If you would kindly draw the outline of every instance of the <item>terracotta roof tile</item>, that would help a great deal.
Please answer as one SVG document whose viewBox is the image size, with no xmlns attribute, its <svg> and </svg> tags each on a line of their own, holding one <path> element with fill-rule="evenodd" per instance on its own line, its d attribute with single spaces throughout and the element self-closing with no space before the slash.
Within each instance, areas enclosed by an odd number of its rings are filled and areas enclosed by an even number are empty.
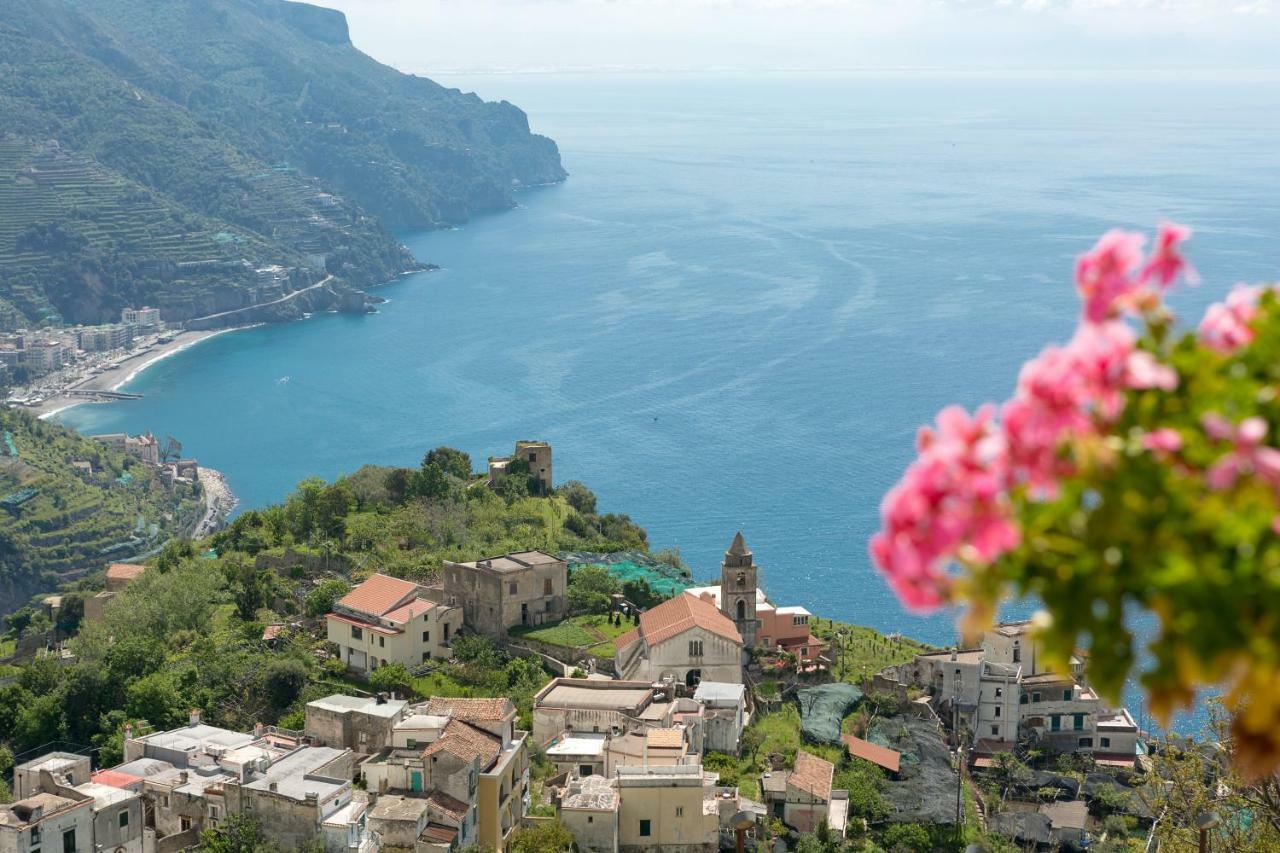
<svg viewBox="0 0 1280 853">
<path fill-rule="evenodd" d="M 514 716 L 516 708 L 509 698 L 463 698 L 435 697 L 427 701 L 423 714 L 443 716 L 452 716 L 463 721 L 502 721 Z"/>
<path fill-rule="evenodd" d="M 679 729 L 667 728 L 669 729 L 649 729 L 646 734 L 646 742 L 649 747 L 660 748 L 678 748 L 684 745 L 684 733 Z"/>
<path fill-rule="evenodd" d="M 92 774 L 90 778 L 92 782 L 122 789 L 127 789 L 144 781 L 142 777 L 116 770 L 108 769 L 103 769 Z"/>
<path fill-rule="evenodd" d="M 417 599 L 382 615 L 388 621 L 399 624 L 406 624 L 417 616 L 436 607 L 436 603 L 423 599 Z"/>
<path fill-rule="evenodd" d="M 794 768 L 788 780 L 790 785 L 821 800 L 829 800 L 831 795 L 834 767 L 832 763 L 802 750 L 798 750 L 796 755 Z"/>
<path fill-rule="evenodd" d="M 478 758 L 481 770 L 488 770 L 501 751 L 501 741 L 498 737 L 455 718 L 446 725 L 440 737 L 427 746 L 422 752 L 423 757 L 429 757 L 446 751 L 466 762 Z"/>
<path fill-rule="evenodd" d="M 462 821 L 465 817 L 470 808 L 470 804 L 459 800 L 439 790 L 433 790 L 427 798 L 429 804 L 451 819 Z"/>
<path fill-rule="evenodd" d="M 849 734 L 844 734 L 842 739 L 845 746 L 851 756 L 869 761 L 891 772 L 897 773 L 900 768 L 900 753 L 895 750 L 875 744 Z"/>
<path fill-rule="evenodd" d="M 437 823 L 428 823 L 419 836 L 420 840 L 428 843 L 451 844 L 459 834 L 459 830 L 456 828 Z"/>
<path fill-rule="evenodd" d="M 145 565 L 118 563 L 113 563 L 107 568 L 106 577 L 113 580 L 132 580 L 146 571 Z"/>
<path fill-rule="evenodd" d="M 374 574 L 338 601 L 339 605 L 353 610 L 378 616 L 382 616 L 400 606 L 406 598 L 416 593 L 417 585 L 408 581 L 381 574 Z"/>
<path fill-rule="evenodd" d="M 653 647 L 694 627 L 699 627 L 738 644 L 744 641 L 733 622 L 711 603 L 690 595 L 678 595 L 640 614 L 639 630 L 648 646 Z"/>
</svg>

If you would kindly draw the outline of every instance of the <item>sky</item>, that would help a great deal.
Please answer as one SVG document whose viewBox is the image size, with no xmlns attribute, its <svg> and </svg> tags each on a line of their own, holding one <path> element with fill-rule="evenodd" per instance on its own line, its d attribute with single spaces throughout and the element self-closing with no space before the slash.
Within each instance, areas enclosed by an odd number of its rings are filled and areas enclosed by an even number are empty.
<svg viewBox="0 0 1280 853">
<path fill-rule="evenodd" d="M 355 45 L 379 60 L 413 73 L 606 70 L 636 70 L 930 68 L 1280 68 L 1280 0 L 311 0 L 347 12 Z"/>
</svg>

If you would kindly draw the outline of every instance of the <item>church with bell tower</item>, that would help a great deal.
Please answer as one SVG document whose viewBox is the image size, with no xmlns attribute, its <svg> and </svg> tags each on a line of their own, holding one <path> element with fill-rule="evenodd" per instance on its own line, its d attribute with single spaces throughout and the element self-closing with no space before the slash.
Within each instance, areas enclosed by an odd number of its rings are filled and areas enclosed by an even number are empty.
<svg viewBox="0 0 1280 853">
<path fill-rule="evenodd" d="M 746 545 L 741 530 L 735 536 L 725 555 L 722 568 L 719 602 L 721 611 L 732 620 L 743 639 L 745 648 L 750 649 L 757 645 L 758 635 L 757 596 L 758 582 L 758 567 L 754 564 L 753 555 Z"/>
</svg>

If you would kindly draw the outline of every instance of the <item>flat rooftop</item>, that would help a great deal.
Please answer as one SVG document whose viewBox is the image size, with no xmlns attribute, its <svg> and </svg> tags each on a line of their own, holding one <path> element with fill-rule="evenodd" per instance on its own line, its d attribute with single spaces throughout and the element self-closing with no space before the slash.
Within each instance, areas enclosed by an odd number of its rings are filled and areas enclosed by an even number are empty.
<svg viewBox="0 0 1280 853">
<path fill-rule="evenodd" d="M 146 744 L 164 749 L 188 752 L 202 751 L 209 746 L 217 746 L 233 749 L 248 745 L 256 739 L 253 735 L 203 724 L 197 725 L 146 735 L 136 739 Z"/>
<path fill-rule="evenodd" d="M 606 749 L 606 738 L 604 734 L 569 734 L 545 749 L 548 758 L 552 759 L 568 757 L 595 756 L 603 757 Z"/>
<path fill-rule="evenodd" d="M 100 809 L 109 805 L 138 798 L 138 794 L 128 790 L 94 782 L 89 782 L 74 787 L 77 791 L 94 799 L 95 808 Z"/>
<path fill-rule="evenodd" d="M 745 685 L 740 684 L 720 682 L 702 681 L 698 685 L 693 698 L 699 702 L 726 702 L 737 703 L 744 701 L 745 691 Z"/>
<path fill-rule="evenodd" d="M 558 558 L 540 551 L 525 551 L 485 558 L 476 561 L 456 563 L 454 564 L 465 567 L 485 569 L 501 573 L 522 571 L 541 566 L 557 564 L 562 562 Z"/>
<path fill-rule="evenodd" d="M 590 775 L 570 784 L 568 791 L 561 804 L 561 808 L 604 811 L 615 811 L 618 806 L 618 795 L 608 779 L 597 775 Z"/>
<path fill-rule="evenodd" d="M 342 694 L 334 694 L 327 697 L 309 702 L 307 706 L 334 713 L 355 712 L 383 718 L 392 718 L 398 715 L 408 704 L 406 700 L 387 700 L 379 703 L 375 697 L 359 697 Z"/>
<path fill-rule="evenodd" d="M 628 711 L 647 704 L 652 698 L 652 688 L 648 686 L 617 687 L 606 681 L 588 683 L 584 681 L 574 685 L 557 684 L 538 701 L 537 706 L 544 708 L 598 710 Z"/>
</svg>

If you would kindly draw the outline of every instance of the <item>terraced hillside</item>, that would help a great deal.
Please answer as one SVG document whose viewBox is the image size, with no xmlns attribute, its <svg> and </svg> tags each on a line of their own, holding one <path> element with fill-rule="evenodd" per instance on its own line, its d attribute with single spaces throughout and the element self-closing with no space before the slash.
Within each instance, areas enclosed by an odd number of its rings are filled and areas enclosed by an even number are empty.
<svg viewBox="0 0 1280 853">
<path fill-rule="evenodd" d="M 554 142 L 530 133 L 524 113 L 508 103 L 493 104 L 378 64 L 351 46 L 341 14 L 286 0 L 0 0 L 0 299 L 0 323 L 16 311 L 23 323 L 108 321 L 125 304 L 159 303 L 167 319 L 179 320 L 246 307 L 256 302 L 250 270 L 232 262 L 275 263 L 294 268 L 291 290 L 332 274 L 354 288 L 383 282 L 416 263 L 385 227 L 432 227 L 461 222 L 477 211 L 512 206 L 514 188 L 564 178 Z"/>
<path fill-rule="evenodd" d="M 204 502 L 198 487 L 178 485 L 171 492 L 163 486 L 153 468 L 65 428 L 41 421 L 18 410 L 1 410 L 0 415 L 0 555 L 0 612 L 6 612 L 26 601 L 34 593 L 116 561 L 126 560 L 156 549 L 172 536 L 190 529 L 203 514 Z M 92 472 L 73 466 L 73 462 L 90 462 Z"/>
</svg>

